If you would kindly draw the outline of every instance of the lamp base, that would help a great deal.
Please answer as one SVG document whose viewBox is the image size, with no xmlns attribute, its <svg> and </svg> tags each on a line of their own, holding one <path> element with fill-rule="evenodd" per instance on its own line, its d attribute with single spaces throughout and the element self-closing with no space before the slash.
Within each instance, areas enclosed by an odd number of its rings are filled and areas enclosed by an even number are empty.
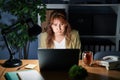
<svg viewBox="0 0 120 80">
<path fill-rule="evenodd" d="M 22 65 L 22 61 L 18 59 L 12 59 L 5 61 L 6 62 L 2 65 L 5 67 L 17 67 L 21 65 Z"/>
</svg>

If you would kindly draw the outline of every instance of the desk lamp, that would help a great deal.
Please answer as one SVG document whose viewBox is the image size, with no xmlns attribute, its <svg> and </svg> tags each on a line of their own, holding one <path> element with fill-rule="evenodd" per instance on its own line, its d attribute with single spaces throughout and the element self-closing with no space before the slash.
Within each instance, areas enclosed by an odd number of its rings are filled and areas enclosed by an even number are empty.
<svg viewBox="0 0 120 80">
<path fill-rule="evenodd" d="M 15 52 L 13 51 L 8 43 L 7 38 L 6 40 L 6 35 L 13 31 L 18 29 L 19 28 L 15 26 L 18 22 L 14 24 L 5 29 L 2 29 L 1 32 L 2 35 L 6 45 L 9 52 L 10 57 L 9 58 L 8 60 L 3 63 L 3 66 L 6 67 L 16 67 L 22 65 L 22 61 L 19 59 L 15 59 L 14 56 Z M 29 19 L 26 19 L 24 23 L 27 23 L 28 27 L 28 33 L 29 37 L 36 36 L 40 33 L 41 33 L 42 30 L 41 27 L 36 24 L 35 25 L 33 21 L 30 17 Z"/>
</svg>

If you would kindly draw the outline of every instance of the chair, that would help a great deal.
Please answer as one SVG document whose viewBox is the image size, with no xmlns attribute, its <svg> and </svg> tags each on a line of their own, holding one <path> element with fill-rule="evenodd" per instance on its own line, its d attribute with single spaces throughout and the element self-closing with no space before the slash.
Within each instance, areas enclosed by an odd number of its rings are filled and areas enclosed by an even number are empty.
<svg viewBox="0 0 120 80">
<path fill-rule="evenodd" d="M 112 55 L 116 56 L 120 56 L 120 52 L 116 51 L 103 51 L 99 52 L 96 52 L 94 55 L 94 60 L 103 60 L 101 59 L 105 56 Z"/>
</svg>

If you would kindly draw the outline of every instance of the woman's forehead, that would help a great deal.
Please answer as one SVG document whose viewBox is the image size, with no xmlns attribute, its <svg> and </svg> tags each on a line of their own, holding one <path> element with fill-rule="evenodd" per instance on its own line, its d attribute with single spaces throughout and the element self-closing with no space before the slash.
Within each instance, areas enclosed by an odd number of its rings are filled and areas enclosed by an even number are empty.
<svg viewBox="0 0 120 80">
<path fill-rule="evenodd" d="M 54 18 L 52 22 L 58 22 L 65 23 L 65 20 L 62 18 Z"/>
</svg>

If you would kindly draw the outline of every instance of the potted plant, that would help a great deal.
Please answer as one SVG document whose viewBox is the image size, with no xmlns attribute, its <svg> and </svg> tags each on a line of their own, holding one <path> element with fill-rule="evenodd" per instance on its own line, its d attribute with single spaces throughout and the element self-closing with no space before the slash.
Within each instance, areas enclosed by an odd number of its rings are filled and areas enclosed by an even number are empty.
<svg viewBox="0 0 120 80">
<path fill-rule="evenodd" d="M 38 20 L 37 15 L 39 14 L 41 16 L 40 19 L 42 22 L 45 21 L 46 9 L 46 5 L 41 1 L 43 0 L 0 0 L 0 10 L 1 8 L 2 12 L 6 12 L 11 14 L 17 17 L 17 21 L 18 21 L 20 22 L 15 25 L 16 26 L 20 29 L 18 30 L 14 30 L 10 33 L 7 36 L 9 40 L 9 44 L 13 47 L 16 48 L 17 51 L 22 52 L 18 54 L 22 54 L 23 51 L 23 54 L 24 58 L 28 58 L 28 54 L 30 42 L 35 40 L 38 37 L 33 36 L 35 37 L 29 37 L 27 32 L 28 28 L 27 24 L 26 23 L 22 23 L 26 20 L 24 19 L 31 18 L 32 18 L 35 23 L 37 23 L 37 18 Z M 10 26 L 2 24 L 1 22 L 0 25 L 1 23 L 0 29 L 2 29 L 10 27 Z"/>
<path fill-rule="evenodd" d="M 74 65 L 70 68 L 69 72 L 69 76 L 71 80 L 85 80 L 85 79 L 88 75 L 88 73 L 86 69 L 81 66 L 75 65 Z"/>
</svg>

